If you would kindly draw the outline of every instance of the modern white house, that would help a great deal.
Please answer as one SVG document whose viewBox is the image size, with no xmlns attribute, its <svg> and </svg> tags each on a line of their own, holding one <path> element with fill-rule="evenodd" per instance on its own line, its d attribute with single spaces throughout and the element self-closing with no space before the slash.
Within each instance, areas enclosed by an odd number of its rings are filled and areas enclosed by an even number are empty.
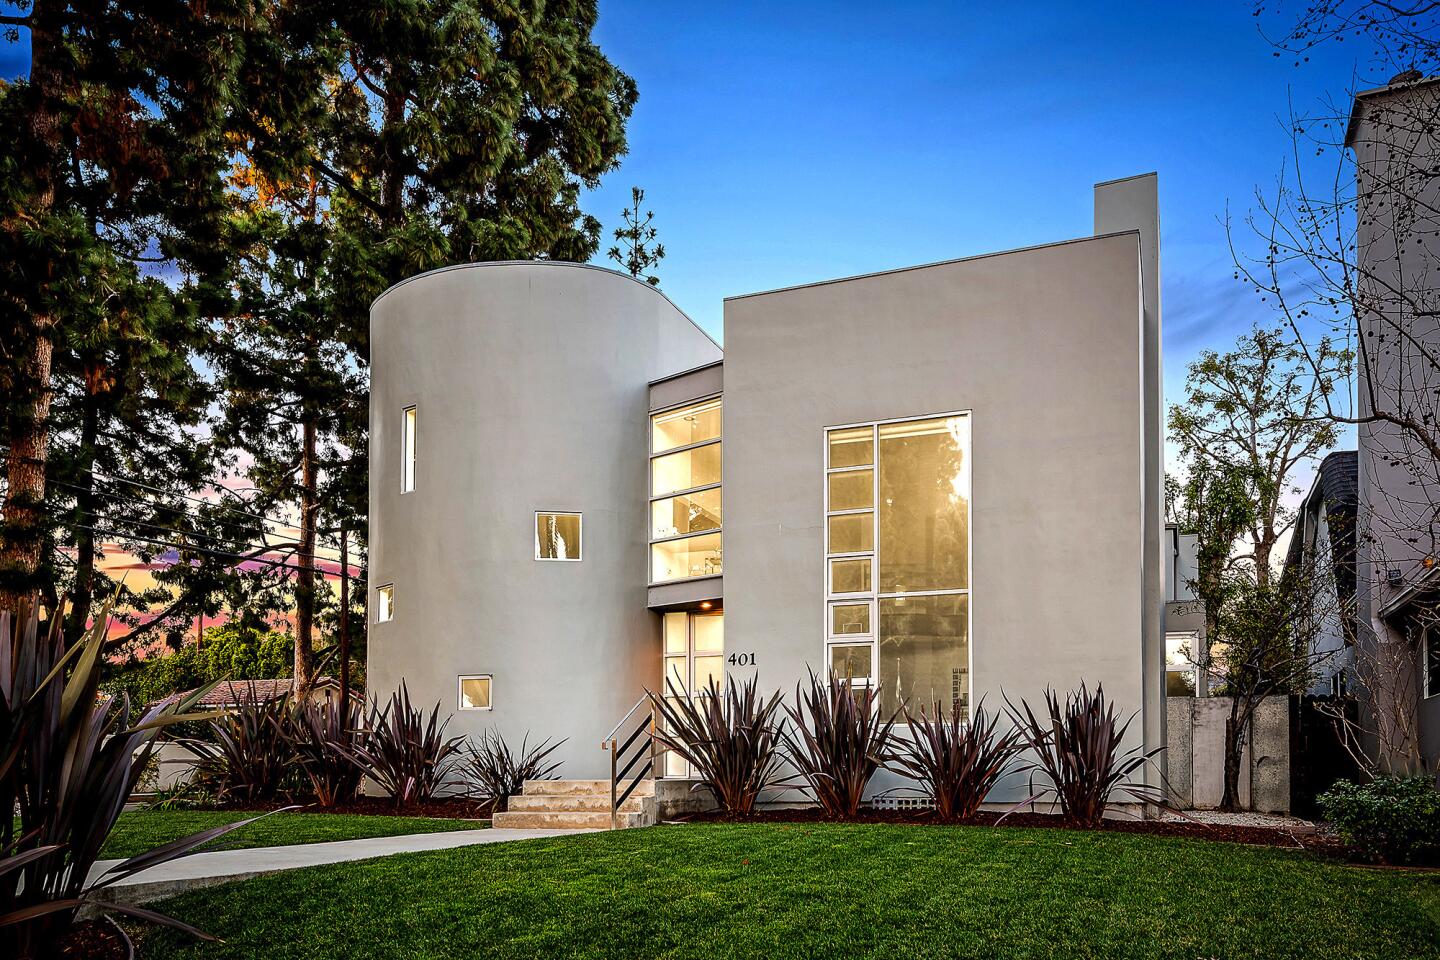
<svg viewBox="0 0 1440 960">
<path fill-rule="evenodd" d="M 610 741 L 627 737 L 645 693 L 670 681 L 690 693 L 725 675 L 786 691 L 828 668 L 878 686 L 885 711 L 905 702 L 965 709 L 1098 684 L 1129 715 L 1133 745 L 1152 749 L 1165 743 L 1165 659 L 1157 178 L 1151 174 L 1096 185 L 1093 236 L 731 298 L 724 303 L 724 351 L 656 288 L 610 270 L 561 262 L 476 263 L 425 273 L 390 288 L 372 306 L 369 688 L 388 692 L 404 680 L 417 703 L 442 702 L 455 733 L 564 738 L 562 776 L 605 782 L 611 777 Z M 622 776 L 644 781 L 636 795 L 687 782 L 686 766 L 670 755 Z"/>
</svg>

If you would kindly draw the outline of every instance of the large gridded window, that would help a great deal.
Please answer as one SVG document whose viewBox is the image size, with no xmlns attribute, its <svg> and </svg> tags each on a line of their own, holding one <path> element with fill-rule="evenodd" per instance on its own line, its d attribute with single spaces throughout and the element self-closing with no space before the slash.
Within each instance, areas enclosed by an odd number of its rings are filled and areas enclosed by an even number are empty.
<svg viewBox="0 0 1440 960">
<path fill-rule="evenodd" d="M 721 438 L 722 434 L 722 404 L 718 396 L 658 413 L 651 416 L 650 501 L 651 583 L 659 583 L 721 574 L 722 548 Z"/>
<path fill-rule="evenodd" d="M 891 713 L 907 700 L 912 709 L 940 707 L 968 713 L 970 702 L 969 651 L 970 599 L 969 566 L 971 455 L 969 414 L 948 415 L 847 426 L 826 431 L 827 665 L 837 674 L 878 685 L 881 711 Z"/>
</svg>

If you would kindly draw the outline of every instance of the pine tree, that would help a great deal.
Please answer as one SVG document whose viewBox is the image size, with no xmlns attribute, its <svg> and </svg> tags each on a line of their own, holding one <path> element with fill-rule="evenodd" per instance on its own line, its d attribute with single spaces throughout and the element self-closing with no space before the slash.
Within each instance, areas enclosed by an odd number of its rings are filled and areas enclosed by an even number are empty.
<svg viewBox="0 0 1440 960">
<path fill-rule="evenodd" d="M 368 318 L 370 304 L 385 288 L 417 272 L 466 261 L 545 258 L 584 261 L 598 248 L 600 225 L 578 209 L 579 192 L 615 166 L 625 149 L 624 128 L 636 98 L 634 83 L 605 59 L 590 37 L 597 15 L 592 2 L 559 2 L 542 6 L 424 0 L 335 7 L 333 20 L 279 24 L 269 33 L 311 57 L 310 68 L 326 70 L 324 108 L 298 127 L 281 128 L 256 108 L 234 122 L 245 171 L 231 193 L 257 240 L 242 267 L 245 310 L 228 326 L 222 355 L 226 439 L 254 461 L 246 475 L 268 500 L 294 508 L 303 529 L 297 554 L 295 677 L 302 689 L 313 680 L 313 634 L 323 600 L 310 566 L 322 518 L 349 527 L 363 543 L 366 485 Z M 275 57 L 274 69 L 293 76 L 295 55 Z"/>
<path fill-rule="evenodd" d="M 0 124 L 8 133 L 0 164 L 0 388 L 6 400 L 2 427 L 7 481 L 0 532 L 0 609 L 13 609 L 20 597 L 39 588 L 54 597 L 53 572 L 45 562 L 52 510 L 47 504 L 53 399 L 67 363 L 56 354 L 78 348 L 76 369 L 84 375 L 86 344 L 95 345 L 94 324 L 102 321 L 133 346 L 153 339 L 175 291 L 144 282 L 144 276 L 180 270 L 190 274 L 189 296 L 212 299 L 223 274 L 222 119 L 244 51 L 236 38 L 252 12 L 250 0 L 217 0 L 203 5 L 168 0 L 142 6 L 33 0 L 13 5 L 18 13 L 1 17 L 7 44 L 29 44 L 31 66 L 26 79 L 0 87 Z M 88 357 L 96 397 L 109 381 L 108 347 Z"/>
<path fill-rule="evenodd" d="M 621 212 L 625 226 L 615 229 L 614 236 L 618 243 L 610 248 L 607 255 L 621 266 L 634 278 L 643 279 L 652 286 L 659 286 L 659 276 L 645 272 L 655 267 L 666 256 L 663 244 L 654 243 L 657 237 L 657 230 L 653 225 L 654 213 L 647 210 L 642 218 L 640 211 L 645 192 L 637 186 L 632 188 L 632 205 Z"/>
</svg>

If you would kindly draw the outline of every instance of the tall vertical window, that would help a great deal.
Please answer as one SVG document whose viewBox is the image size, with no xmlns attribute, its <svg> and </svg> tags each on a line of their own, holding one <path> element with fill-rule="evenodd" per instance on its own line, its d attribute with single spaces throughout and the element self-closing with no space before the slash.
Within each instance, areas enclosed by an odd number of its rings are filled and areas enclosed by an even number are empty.
<svg viewBox="0 0 1440 960">
<path fill-rule="evenodd" d="M 377 587 L 376 622 L 381 623 L 391 621 L 394 615 L 394 590 L 393 583 Z"/>
<path fill-rule="evenodd" d="M 1440 696 L 1440 625 L 1432 625 L 1423 633 L 1421 654 L 1425 698 Z"/>
<path fill-rule="evenodd" d="M 415 488 L 416 439 L 417 415 L 417 408 L 413 405 L 405 408 L 403 412 L 402 433 L 401 494 L 412 492 Z"/>
<path fill-rule="evenodd" d="M 970 697 L 969 659 L 970 419 L 966 413 L 848 426 L 828 430 L 825 486 L 827 575 L 826 662 L 836 674 L 879 686 L 882 711 L 893 712 L 901 702 L 968 712 Z"/>
<path fill-rule="evenodd" d="M 650 501 L 651 583 L 658 583 L 721 574 L 722 538 L 721 447 L 722 417 L 721 401 L 718 397 L 658 413 L 651 416 Z"/>
</svg>

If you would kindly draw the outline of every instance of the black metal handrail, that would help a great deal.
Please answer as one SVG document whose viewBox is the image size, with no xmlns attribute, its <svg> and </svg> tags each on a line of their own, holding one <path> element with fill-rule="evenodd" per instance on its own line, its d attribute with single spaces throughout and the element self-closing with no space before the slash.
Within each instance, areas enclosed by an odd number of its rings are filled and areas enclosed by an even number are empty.
<svg viewBox="0 0 1440 960">
<path fill-rule="evenodd" d="M 653 707 L 640 712 L 641 705 L 650 706 L 648 695 L 636 703 L 601 745 L 610 753 L 610 791 L 611 829 L 618 829 L 620 808 L 655 767 L 655 745 L 654 732 L 656 720 Z M 638 720 L 622 743 L 618 737 L 622 729 L 633 717 Z M 642 760 L 644 765 L 631 777 L 631 773 Z"/>
</svg>

